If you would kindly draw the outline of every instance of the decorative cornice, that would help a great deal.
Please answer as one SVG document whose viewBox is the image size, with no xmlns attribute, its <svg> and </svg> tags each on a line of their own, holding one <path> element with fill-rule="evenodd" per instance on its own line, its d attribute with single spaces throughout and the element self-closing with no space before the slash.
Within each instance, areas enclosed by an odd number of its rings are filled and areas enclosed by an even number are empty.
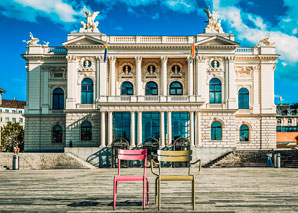
<svg viewBox="0 0 298 213">
<path fill-rule="evenodd" d="M 76 62 L 77 60 L 77 56 L 71 55 L 67 55 L 66 57 L 67 61 L 71 63 L 72 62 Z"/>
</svg>

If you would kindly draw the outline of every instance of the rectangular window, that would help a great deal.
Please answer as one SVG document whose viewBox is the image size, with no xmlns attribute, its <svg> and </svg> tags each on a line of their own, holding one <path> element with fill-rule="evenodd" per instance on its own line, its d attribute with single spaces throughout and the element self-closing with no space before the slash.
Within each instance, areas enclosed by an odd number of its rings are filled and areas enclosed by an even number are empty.
<svg viewBox="0 0 298 213">
<path fill-rule="evenodd" d="M 22 114 L 23 113 L 22 110 L 19 110 L 19 114 Z"/>
<path fill-rule="evenodd" d="M 7 116 L 5 119 L 5 122 L 9 122 L 9 118 Z"/>
<path fill-rule="evenodd" d="M 57 72 L 59 73 L 54 73 L 54 77 L 57 78 L 62 78 L 63 77 L 63 73 L 61 72 Z"/>
<path fill-rule="evenodd" d="M 23 122 L 23 118 L 19 118 L 19 123 L 22 124 Z"/>
<path fill-rule="evenodd" d="M 9 110 L 7 109 L 4 111 L 7 113 L 9 113 Z"/>
<path fill-rule="evenodd" d="M 16 118 L 12 118 L 12 122 L 16 122 Z"/>
<path fill-rule="evenodd" d="M 12 110 L 12 113 L 16 114 L 16 110 Z"/>
</svg>

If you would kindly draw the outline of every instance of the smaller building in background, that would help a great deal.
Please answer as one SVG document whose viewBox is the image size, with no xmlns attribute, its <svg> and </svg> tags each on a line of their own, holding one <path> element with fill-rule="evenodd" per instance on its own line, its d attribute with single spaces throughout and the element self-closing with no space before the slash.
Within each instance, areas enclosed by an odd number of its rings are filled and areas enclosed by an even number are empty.
<svg viewBox="0 0 298 213">
<path fill-rule="evenodd" d="M 19 101 L 15 99 L 13 100 L 3 100 L 2 97 L 2 93 L 5 93 L 6 91 L 0 88 L 0 126 L 2 126 L 6 125 L 9 121 L 13 122 L 17 122 L 21 124 L 22 125 L 24 125 L 24 116 L 23 118 L 24 111 L 24 107 L 26 104 L 26 102 L 24 101 Z"/>
<path fill-rule="evenodd" d="M 277 147 L 280 148 L 290 148 L 294 146 L 296 146 L 296 142 L 295 137 L 298 136 L 298 108 L 294 107 L 298 104 L 292 105 L 285 104 L 281 104 L 277 106 L 277 130 L 276 128 L 277 135 L 276 140 L 277 138 Z"/>
</svg>

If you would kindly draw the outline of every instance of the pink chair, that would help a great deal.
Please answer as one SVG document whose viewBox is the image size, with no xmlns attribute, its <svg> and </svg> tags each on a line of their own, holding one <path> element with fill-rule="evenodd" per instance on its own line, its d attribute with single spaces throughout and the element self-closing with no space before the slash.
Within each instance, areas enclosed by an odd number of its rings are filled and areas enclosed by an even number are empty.
<svg viewBox="0 0 298 213">
<path fill-rule="evenodd" d="M 119 149 L 118 152 L 118 175 L 114 177 L 114 183 L 113 202 L 113 208 L 115 211 L 116 207 L 116 206 L 117 185 L 118 181 L 143 181 L 143 209 L 145 209 L 145 179 L 147 182 L 147 205 L 149 205 L 149 186 L 148 179 L 146 176 L 146 166 L 147 154 L 147 150 L 123 150 Z M 143 176 L 121 176 L 120 173 L 120 160 L 144 160 L 144 172 Z"/>
</svg>

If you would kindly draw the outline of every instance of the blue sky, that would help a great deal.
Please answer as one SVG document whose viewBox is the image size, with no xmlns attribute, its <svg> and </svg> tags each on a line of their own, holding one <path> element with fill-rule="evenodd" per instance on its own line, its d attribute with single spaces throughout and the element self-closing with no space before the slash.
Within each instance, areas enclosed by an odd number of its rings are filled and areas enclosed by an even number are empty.
<svg viewBox="0 0 298 213">
<path fill-rule="evenodd" d="M 22 40 L 29 40 L 29 32 L 42 41 L 50 42 L 50 46 L 61 46 L 62 42 L 66 40 L 66 34 L 74 31 L 78 31 L 81 26 L 79 22 L 85 19 L 82 10 L 84 6 L 100 13 L 97 19 L 100 23 L 99 30 L 108 35 L 194 35 L 204 32 L 206 16 L 203 9 L 210 5 L 212 10 L 218 11 L 222 20 L 222 25 L 225 32 L 235 34 L 237 42 L 241 43 L 241 46 L 253 46 L 261 39 L 270 33 L 272 39 L 276 44 L 277 53 L 282 54 L 276 66 L 275 77 L 275 86 L 276 104 L 281 95 L 284 103 L 298 103 L 298 73 L 297 69 L 298 61 L 298 0 L 95 0 L 91 1 L 85 0 L 0 0 L 0 14 L 1 32 L 0 37 L 2 42 L 0 54 L 1 68 L 0 88 L 6 89 L 7 93 L 3 94 L 3 99 L 11 99 L 26 100 L 26 88 L 27 74 L 25 68 L 25 62 L 19 55 L 25 53 L 26 45 Z"/>
</svg>

